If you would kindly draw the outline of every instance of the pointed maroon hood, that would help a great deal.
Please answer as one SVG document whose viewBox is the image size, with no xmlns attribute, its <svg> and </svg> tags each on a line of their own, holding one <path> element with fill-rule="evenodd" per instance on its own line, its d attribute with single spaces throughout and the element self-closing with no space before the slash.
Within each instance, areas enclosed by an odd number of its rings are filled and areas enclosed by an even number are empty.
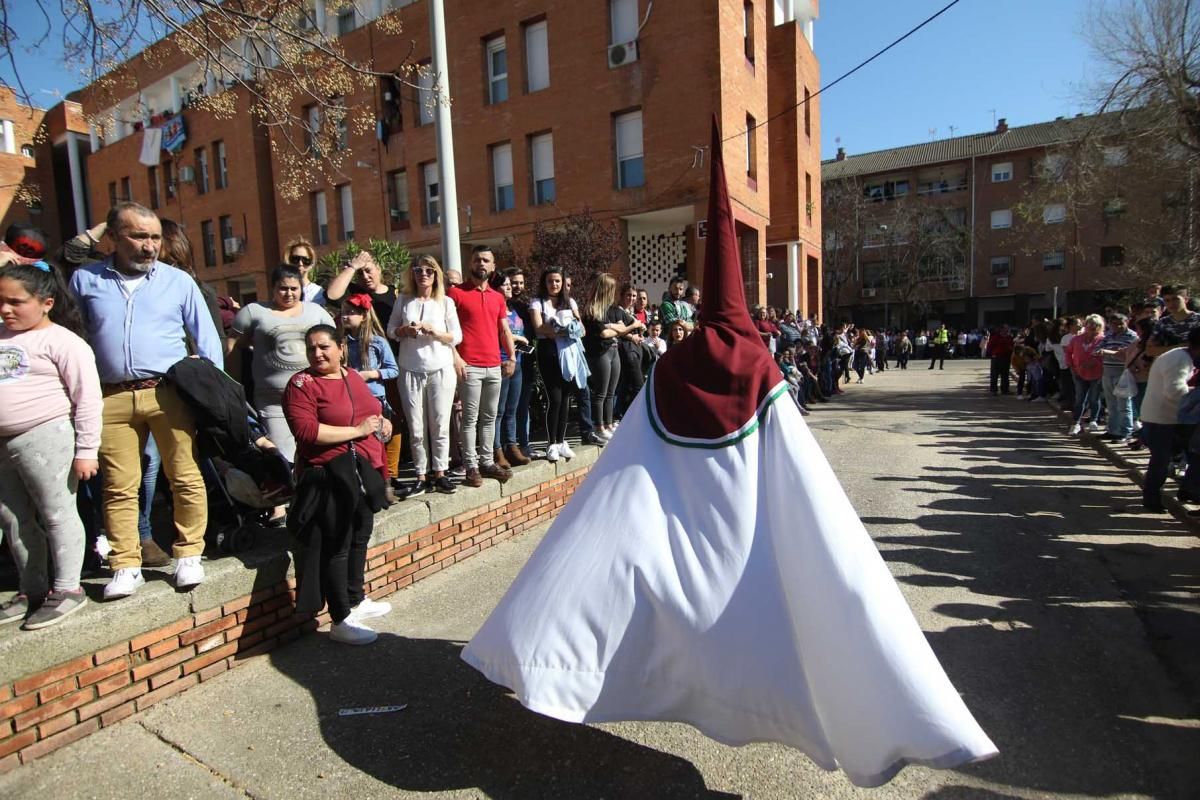
<svg viewBox="0 0 1200 800">
<path fill-rule="evenodd" d="M 702 287 L 703 299 L 697 328 L 687 339 L 671 348 L 659 361 L 653 371 L 650 397 L 651 417 L 660 434 L 679 443 L 700 446 L 718 444 L 752 425 L 783 378 L 750 318 L 744 294 L 738 244 L 727 190 L 719 130 L 714 116 L 712 131 L 711 166 L 707 247 Z"/>
</svg>

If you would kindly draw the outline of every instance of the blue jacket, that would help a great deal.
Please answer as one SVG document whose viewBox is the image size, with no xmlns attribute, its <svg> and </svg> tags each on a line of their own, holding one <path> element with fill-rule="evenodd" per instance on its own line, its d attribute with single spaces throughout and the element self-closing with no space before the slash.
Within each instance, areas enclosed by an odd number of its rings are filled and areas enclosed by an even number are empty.
<svg viewBox="0 0 1200 800">
<path fill-rule="evenodd" d="M 381 398 L 385 396 L 384 381 L 395 379 L 399 374 L 398 367 L 389 345 L 383 337 L 374 336 L 370 343 L 369 364 L 365 365 L 361 363 L 361 352 L 359 342 L 354 336 L 346 334 L 346 348 L 350 367 L 356 370 L 377 370 L 381 373 L 379 379 L 366 380 L 367 385 L 374 397 Z"/>
<path fill-rule="evenodd" d="M 563 377 L 568 382 L 572 382 L 579 388 L 586 388 L 590 373 L 582 343 L 584 330 L 582 324 L 577 320 L 572 320 L 569 327 L 565 330 L 566 336 L 559 335 L 555 340 L 558 351 L 560 369 Z"/>
</svg>

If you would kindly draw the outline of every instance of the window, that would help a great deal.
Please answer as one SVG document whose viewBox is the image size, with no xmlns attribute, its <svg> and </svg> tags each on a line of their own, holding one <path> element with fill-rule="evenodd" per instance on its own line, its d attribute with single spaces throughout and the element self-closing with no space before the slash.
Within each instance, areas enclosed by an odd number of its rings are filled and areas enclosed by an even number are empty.
<svg viewBox="0 0 1200 800">
<path fill-rule="evenodd" d="M 804 101 L 804 125 L 805 135 L 811 138 L 811 94 L 808 88 L 804 87 L 803 93 Z"/>
<path fill-rule="evenodd" d="M 1067 156 L 1062 154 L 1047 154 L 1041 164 L 1041 176 L 1045 179 L 1050 179 L 1054 180 L 1064 178 L 1069 161 Z"/>
<path fill-rule="evenodd" d="M 552 135 L 548 133 L 532 137 L 530 143 L 533 184 L 533 201 L 535 205 L 547 204 L 555 202 L 556 198 L 553 143 Z"/>
<path fill-rule="evenodd" d="M 755 118 L 751 115 L 747 114 L 745 120 L 746 127 L 745 136 L 746 160 L 746 170 L 747 176 L 752 186 L 756 188 L 757 161 L 756 142 L 757 127 Z"/>
<path fill-rule="evenodd" d="M 1128 157 L 1126 148 L 1117 146 L 1103 147 L 1103 161 L 1106 166 L 1113 167 L 1124 166 L 1127 162 Z"/>
<path fill-rule="evenodd" d="M 1103 208 L 1103 213 L 1106 218 L 1113 218 L 1118 217 L 1126 211 L 1126 203 L 1123 197 L 1114 197 L 1105 201 Z"/>
<path fill-rule="evenodd" d="M 355 237 L 355 226 L 353 206 L 352 189 L 351 184 L 344 184 L 336 188 L 339 199 L 340 221 L 340 241 L 352 241 Z"/>
<path fill-rule="evenodd" d="M 158 209 L 160 202 L 160 193 L 158 167 L 152 166 L 147 169 L 149 191 L 150 209 Z"/>
<path fill-rule="evenodd" d="M 514 194 L 511 144 L 506 143 L 490 147 L 494 190 L 493 197 L 494 210 L 498 212 L 510 210 L 514 207 Z"/>
<path fill-rule="evenodd" d="M 428 125 L 433 123 L 434 117 L 434 109 L 433 105 L 435 101 L 433 90 L 434 78 L 431 65 L 426 63 L 420 67 L 421 71 L 418 78 L 418 90 L 417 94 L 418 108 L 417 120 L 419 125 Z"/>
<path fill-rule="evenodd" d="M 0 120 L 0 152 L 11 153 L 16 153 L 15 141 L 13 133 L 13 124 L 11 120 Z"/>
<path fill-rule="evenodd" d="M 210 268 L 216 266 L 217 260 L 214 230 L 212 220 L 203 220 L 201 223 L 201 235 L 205 266 Z"/>
<path fill-rule="evenodd" d="M 194 151 L 195 159 L 195 179 L 198 194 L 206 194 L 209 190 L 209 180 L 208 157 L 206 148 L 198 148 Z"/>
<path fill-rule="evenodd" d="M 339 96 L 331 99 L 331 114 L 335 120 L 335 134 L 334 149 L 337 151 L 343 151 L 348 149 L 348 134 L 347 119 L 348 109 L 345 108 L 345 97 Z"/>
<path fill-rule="evenodd" d="M 1013 166 L 1011 162 L 1004 162 L 991 165 L 991 178 L 992 182 L 1006 182 L 1012 180 Z"/>
<path fill-rule="evenodd" d="M 306 123 L 305 138 L 305 143 L 306 151 L 315 156 L 320 156 L 319 147 L 317 144 L 321 126 L 321 117 L 320 108 L 316 105 L 308 105 L 303 110 L 303 115 Z"/>
<path fill-rule="evenodd" d="M 743 5 L 743 28 L 744 52 L 746 60 L 752 65 L 754 64 L 754 7 L 752 2 L 746 1 Z"/>
<path fill-rule="evenodd" d="M 992 257 L 990 262 L 991 270 L 991 274 L 995 276 L 1007 276 L 1011 274 L 1011 257 L 1007 256 L 1002 256 L 998 257 Z"/>
<path fill-rule="evenodd" d="M 807 223 L 811 226 L 813 222 L 813 213 L 814 207 L 812 185 L 812 175 L 806 171 L 805 176 L 805 208 Z"/>
<path fill-rule="evenodd" d="M 636 40 L 638 31 L 638 0 L 610 0 L 610 16 L 611 32 L 610 45 L 621 44 Z"/>
<path fill-rule="evenodd" d="M 440 224 L 440 190 L 438 168 L 437 161 L 424 164 L 422 168 L 423 172 L 425 217 L 425 224 L 430 225 Z"/>
<path fill-rule="evenodd" d="M 108 185 L 109 206 L 111 207 L 116 205 L 118 201 L 117 188 L 117 184 L 111 181 Z"/>
<path fill-rule="evenodd" d="M 1065 253 L 1062 251 L 1056 251 L 1054 252 L 1048 252 L 1043 254 L 1042 259 L 1043 269 L 1047 271 L 1058 270 L 1063 270 L 1065 266 Z"/>
<path fill-rule="evenodd" d="M 121 199 L 127 202 L 132 201 L 133 197 L 130 178 L 127 176 L 122 178 L 121 179 Z"/>
<path fill-rule="evenodd" d="M 548 49 L 548 31 L 547 24 L 545 20 L 525 26 L 525 54 L 527 91 L 531 93 L 547 88 L 550 84 Z"/>
<path fill-rule="evenodd" d="M 227 215 L 219 217 L 219 231 L 221 238 L 221 249 L 222 263 L 228 264 L 233 262 L 236 254 L 234 244 L 231 240 L 235 237 L 232 220 L 231 216 Z"/>
<path fill-rule="evenodd" d="M 228 175 L 226 153 L 226 149 L 223 141 L 217 140 L 213 146 L 216 164 L 216 189 L 223 189 L 228 187 Z"/>
<path fill-rule="evenodd" d="M 497 104 L 508 99 L 508 78 L 506 45 L 504 36 L 499 36 L 485 41 L 488 82 L 488 104 Z"/>
<path fill-rule="evenodd" d="M 991 229 L 1006 229 L 1012 227 L 1012 212 L 1008 209 L 991 211 Z"/>
<path fill-rule="evenodd" d="M 356 12 L 352 4 L 339 10 L 337 16 L 337 30 L 339 36 L 347 34 L 356 29 L 357 25 Z"/>
<path fill-rule="evenodd" d="M 27 158 L 33 159 L 35 155 L 33 146 L 29 144 L 23 144 L 20 149 L 23 156 Z"/>
<path fill-rule="evenodd" d="M 1045 224 L 1060 224 L 1066 221 L 1067 214 L 1065 204 L 1051 204 L 1045 206 L 1043 210 L 1043 220 Z"/>
<path fill-rule="evenodd" d="M 1102 246 L 1100 249 L 1100 265 L 1103 267 L 1112 267 L 1124 265 L 1124 247 L 1119 246 Z"/>
<path fill-rule="evenodd" d="M 389 199 L 391 226 L 394 229 L 409 228 L 409 212 L 407 174 L 405 170 L 398 170 L 389 174 Z"/>
<path fill-rule="evenodd" d="M 162 163 L 164 182 L 165 196 L 167 200 L 174 199 L 176 194 L 176 182 L 174 162 L 171 160 Z"/>
<path fill-rule="evenodd" d="M 623 189 L 643 186 L 645 182 L 644 177 L 642 134 L 642 113 L 640 110 L 615 116 L 615 130 L 617 165 L 617 189 Z"/>
<path fill-rule="evenodd" d="M 315 192 L 311 194 L 312 217 L 314 226 L 313 233 L 314 243 L 318 245 L 329 244 L 328 217 L 325 196 L 324 192 Z"/>
</svg>

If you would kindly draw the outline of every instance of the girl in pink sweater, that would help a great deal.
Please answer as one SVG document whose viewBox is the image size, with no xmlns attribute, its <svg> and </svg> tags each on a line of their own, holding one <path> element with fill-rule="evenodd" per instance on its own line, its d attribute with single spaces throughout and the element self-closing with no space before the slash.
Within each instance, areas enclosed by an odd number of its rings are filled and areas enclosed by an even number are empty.
<svg viewBox="0 0 1200 800">
<path fill-rule="evenodd" d="M 0 271 L 0 431 L 0 534 L 8 543 L 20 575 L 20 593 L 0 606 L 0 625 L 23 621 L 25 630 L 48 627 L 87 604 L 80 585 L 85 533 L 74 502 L 78 482 L 92 477 L 97 472 L 103 403 L 94 356 L 86 342 L 66 326 L 77 319 L 69 295 L 54 269 L 40 261 L 30 265 L 9 266 Z M 52 587 L 49 582 L 48 556 L 52 556 L 55 574 Z"/>
</svg>

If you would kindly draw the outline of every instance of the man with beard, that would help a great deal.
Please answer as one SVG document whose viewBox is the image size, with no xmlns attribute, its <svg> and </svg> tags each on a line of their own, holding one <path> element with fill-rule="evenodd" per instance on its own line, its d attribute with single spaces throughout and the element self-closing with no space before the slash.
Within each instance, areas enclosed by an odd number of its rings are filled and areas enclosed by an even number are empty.
<svg viewBox="0 0 1200 800">
<path fill-rule="evenodd" d="M 462 331 L 462 340 L 457 347 L 455 362 L 463 408 L 462 453 L 466 469 L 465 484 L 471 487 L 481 487 L 483 477 L 493 478 L 503 483 L 511 477 L 511 470 L 495 463 L 493 444 L 502 373 L 511 376 L 516 364 L 514 343 L 508 324 L 505 297 L 489 287 L 489 279 L 495 268 L 495 258 L 490 246 L 478 245 L 472 252 L 470 269 L 463 286 L 451 286 L 446 295 L 454 301 Z M 501 363 L 501 348 L 507 355 L 507 360 Z"/>
<path fill-rule="evenodd" d="M 109 560 L 115 576 L 104 590 L 105 600 L 132 595 L 144 583 L 138 529 L 138 490 L 141 484 L 141 456 L 147 436 L 154 435 L 173 494 L 176 531 L 174 583 L 181 588 L 195 586 L 205 579 L 201 559 L 207 522 L 206 488 L 194 456 L 196 426 L 191 411 L 164 379 L 171 366 L 188 356 L 185 333 L 194 341 L 197 355 L 218 366 L 223 363 L 222 343 L 196 282 L 188 274 L 157 260 L 162 242 L 162 226 L 155 213 L 137 203 L 127 202 L 115 205 L 108 214 L 106 232 L 113 245 L 112 257 L 77 269 L 71 282 L 95 356 L 104 396 L 103 423 L 100 457 L 104 488 L 103 512 L 111 550 Z"/>
</svg>

